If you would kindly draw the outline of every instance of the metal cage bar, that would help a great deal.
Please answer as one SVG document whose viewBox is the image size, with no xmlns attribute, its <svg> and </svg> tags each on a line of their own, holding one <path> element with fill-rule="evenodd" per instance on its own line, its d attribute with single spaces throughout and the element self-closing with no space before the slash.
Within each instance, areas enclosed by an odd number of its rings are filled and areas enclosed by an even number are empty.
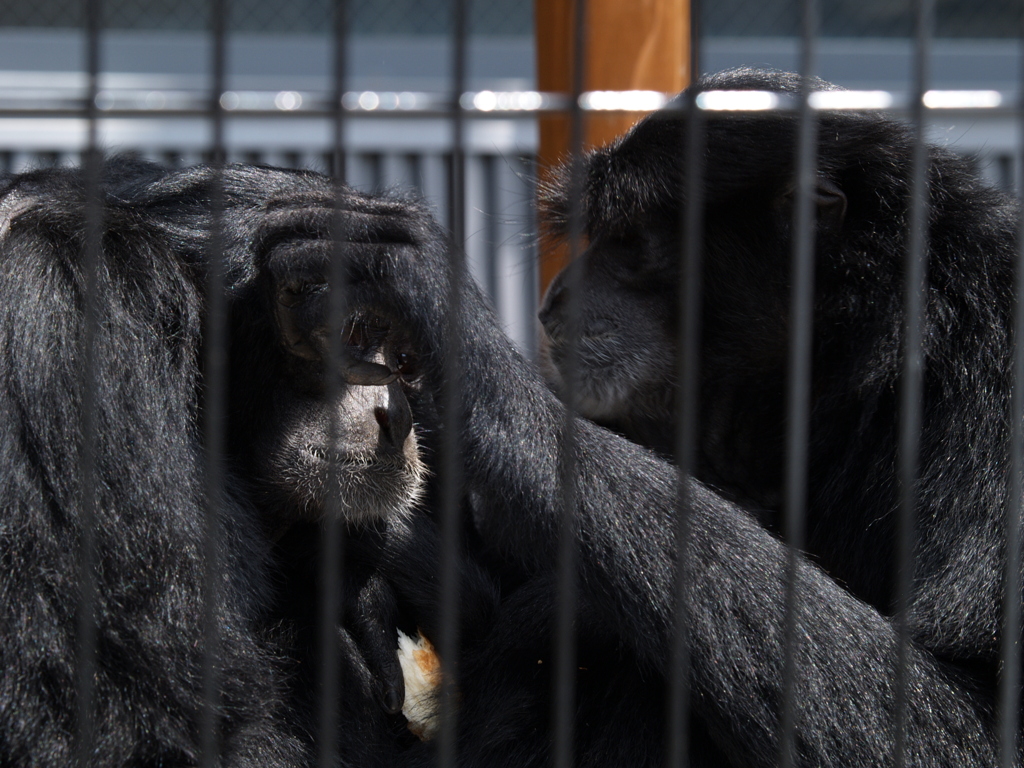
<svg viewBox="0 0 1024 768">
<path fill-rule="evenodd" d="M 448 345 L 444 362 L 445 380 L 442 396 L 446 429 L 441 441 L 439 461 L 443 471 L 440 495 L 441 561 L 439 581 L 442 592 L 440 609 L 441 620 L 438 650 L 441 658 L 457 659 L 459 646 L 458 566 L 460 540 L 461 486 L 461 429 L 464 418 L 462 410 L 461 367 L 465 362 L 458 359 L 458 345 L 453 342 L 469 330 L 461 326 L 461 286 L 467 275 L 465 256 L 465 123 L 459 100 L 466 82 L 468 27 L 468 10 L 466 0 L 453 0 L 451 95 L 447 105 L 451 136 L 448 183 L 448 218 L 453 246 L 450 250 L 448 295 L 449 319 L 447 331 L 452 343 Z M 444 768 L 455 767 L 458 758 L 457 680 L 453 663 L 444 671 L 440 693 L 440 730 L 438 736 L 438 764 Z"/>
<path fill-rule="evenodd" d="M 904 292 L 903 380 L 901 385 L 898 465 L 900 485 L 900 501 L 898 527 L 896 591 L 898 639 L 898 665 L 896 687 L 896 711 L 894 729 L 894 764 L 899 768 L 908 760 L 906 737 L 910 680 L 907 675 L 910 647 L 909 609 L 914 578 L 914 531 L 918 498 L 917 490 L 920 438 L 922 426 L 923 362 L 923 321 L 927 291 L 928 156 L 928 149 L 924 139 L 923 105 L 928 83 L 929 48 L 934 27 L 934 1 L 916 0 L 915 13 L 914 87 L 917 96 L 912 105 L 912 119 L 914 138 L 910 188 L 909 225 Z"/>
<path fill-rule="evenodd" d="M 667 730 L 668 734 L 667 765 L 671 768 L 680 768 L 689 765 L 690 727 L 690 665 L 689 626 L 685 600 L 690 575 L 686 568 L 691 504 L 690 479 L 695 474 L 698 433 L 698 406 L 701 315 L 702 251 L 704 200 L 703 192 L 705 127 L 703 113 L 696 106 L 697 94 L 692 91 L 687 98 L 685 116 L 686 121 L 683 201 L 680 252 L 683 260 L 677 292 L 679 297 L 679 357 L 676 370 L 678 382 L 676 450 L 678 496 L 675 535 L 676 562 L 675 613 L 669 686 Z"/>
<path fill-rule="evenodd" d="M 666 752 L 666 765 L 670 768 L 684 768 L 689 765 L 691 704 L 689 619 L 685 602 L 688 585 L 687 550 L 690 538 L 691 487 L 689 479 L 695 476 L 698 438 L 699 359 L 700 355 L 702 265 L 704 153 L 705 135 L 704 113 L 697 107 L 696 83 L 700 75 L 699 0 L 691 0 L 689 73 L 692 87 L 685 98 L 680 119 L 686 121 L 683 169 L 680 252 L 682 259 L 677 295 L 680 309 L 678 323 L 679 352 L 675 373 L 677 379 L 675 455 L 677 466 L 677 518 L 674 532 L 675 550 L 674 618 L 666 709 L 668 738 Z"/>
<path fill-rule="evenodd" d="M 320 601 L 318 619 L 318 639 L 320 655 L 317 760 L 320 768 L 332 768 L 338 761 L 338 697 L 346 694 L 339 684 L 339 628 L 343 621 L 342 587 L 340 583 L 346 559 L 344 530 L 342 522 L 342 501 L 339 497 L 340 481 L 339 458 L 332 454 L 329 463 L 327 508 L 319 566 Z M 343 331 L 348 310 L 347 285 L 343 265 L 344 214 L 342 200 L 347 167 L 344 146 L 346 115 L 340 104 L 347 78 L 349 5 L 347 0 L 332 0 L 332 69 L 334 116 L 329 168 L 335 185 L 334 196 L 332 259 L 328 277 L 330 294 L 328 326 L 329 330 L 328 359 L 325 368 L 325 390 L 328 403 L 340 402 L 341 383 L 341 364 L 344 342 Z M 340 433 L 339 414 L 332 409 L 330 424 L 331 444 L 336 444 Z"/>
<path fill-rule="evenodd" d="M 207 264 L 204 388 L 204 414 L 205 486 L 206 498 L 203 609 L 204 647 L 202 677 L 204 711 L 200 726 L 201 749 L 200 760 L 203 768 L 212 768 L 219 763 L 220 743 L 219 713 L 221 709 L 219 659 L 221 636 L 221 616 L 224 563 L 222 552 L 224 533 L 225 470 L 224 463 L 226 414 L 225 405 L 227 378 L 227 312 L 225 295 L 226 267 L 223 256 L 226 245 L 224 207 L 226 202 L 222 172 L 225 161 L 223 93 L 224 89 L 227 51 L 227 0 L 211 0 L 210 33 L 212 82 L 208 100 L 207 118 L 210 131 L 209 157 L 215 171 L 210 204 L 211 224 Z"/>
<path fill-rule="evenodd" d="M 97 518 L 98 477 L 95 451 L 97 428 L 95 413 L 97 400 L 94 349 L 100 321 L 99 311 L 95 298 L 99 284 L 100 258 L 102 246 L 101 159 L 97 142 L 97 123 L 95 102 L 100 68 L 100 34 L 101 0 L 87 0 L 85 11 L 86 62 L 87 84 L 83 109 L 87 125 L 87 135 L 83 161 L 85 173 L 86 211 L 86 239 L 83 269 L 85 274 L 84 327 L 81 369 L 82 400 L 80 460 L 81 480 L 81 528 L 80 603 L 78 608 L 77 731 L 76 760 L 85 766 L 95 744 L 95 686 L 97 639 L 97 619 L 95 607 L 98 595 L 96 545 L 94 531 Z"/>
<path fill-rule="evenodd" d="M 576 379 L 578 372 L 581 306 L 576 273 L 568 272 L 566 284 L 567 305 L 565 410 L 558 464 L 561 509 L 558 521 L 558 542 L 555 584 L 554 670 L 552 696 L 552 763 L 555 768 L 572 768 L 574 761 L 576 678 L 576 600 L 578 584 L 577 567 L 578 547 L 574 512 L 580 500 L 575 478 L 578 444 L 576 422 L 579 406 Z M 569 173 L 570 205 L 567 238 L 570 263 L 583 253 L 584 229 L 583 192 L 586 181 L 583 174 L 585 115 L 579 107 L 585 81 L 587 0 L 576 0 L 573 6 L 572 75 L 572 98 L 569 109 Z"/>
<path fill-rule="evenodd" d="M 1018 223 L 1018 248 L 1014 290 L 1015 306 L 1013 325 L 1012 390 L 1010 404 L 1010 441 L 1004 535 L 1006 544 L 1003 604 L 1000 650 L 1002 661 L 998 699 L 999 749 L 999 765 L 1003 768 L 1017 768 L 1020 758 L 1021 689 L 1021 649 L 1020 644 L 1022 615 L 1021 596 L 1021 497 L 1024 492 L 1022 477 L 1024 470 L 1024 215 Z M 1016 179 L 1022 179 L 1021 163 L 1024 158 L 1024 89 L 1019 96 L 1018 139 L 1021 149 L 1016 165 Z M 1024 12 L 1021 13 L 1020 36 L 1024 41 Z M 1018 76 L 1024 84 L 1024 57 Z"/>
<path fill-rule="evenodd" d="M 818 129 L 816 115 L 809 104 L 816 59 L 815 43 L 819 24 L 817 3 L 813 0 L 802 0 L 801 56 L 801 89 L 799 102 L 796 168 L 796 186 L 789 326 L 790 330 L 787 383 L 786 465 L 784 487 L 784 528 L 788 554 L 785 628 L 784 695 L 781 720 L 782 736 L 779 765 L 788 768 L 797 765 L 797 699 L 799 692 L 800 625 L 802 608 L 798 583 L 800 559 L 804 551 L 808 448 L 810 417 L 815 229 L 816 210 L 814 204 L 817 176 Z"/>
</svg>

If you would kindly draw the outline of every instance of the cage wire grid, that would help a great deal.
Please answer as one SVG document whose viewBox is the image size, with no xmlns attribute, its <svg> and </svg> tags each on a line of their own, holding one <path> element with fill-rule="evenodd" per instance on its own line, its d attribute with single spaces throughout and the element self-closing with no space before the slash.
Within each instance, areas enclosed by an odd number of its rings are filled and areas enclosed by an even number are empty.
<svg viewBox="0 0 1024 768">
<path fill-rule="evenodd" d="M 99 63 L 102 30 L 100 0 L 88 0 L 84 16 L 87 57 L 86 87 L 51 88 L 43 92 L 15 89 L 0 94 L 0 118 L 73 118 L 85 121 L 88 136 L 81 157 L 91 197 L 98 197 L 100 169 L 98 123 L 113 118 L 147 121 L 188 117 L 209 121 L 209 161 L 225 163 L 224 124 L 229 121 L 274 117 L 285 131 L 290 118 L 320 118 L 334 123 L 331 168 L 342 179 L 345 174 L 344 124 L 354 117 L 394 122 L 412 118 L 447 119 L 451 137 L 447 182 L 452 271 L 465 272 L 466 196 L 465 132 L 468 121 L 495 119 L 532 121 L 543 115 L 568 115 L 573 125 L 573 157 L 580 156 L 584 115 L 601 112 L 676 111 L 698 127 L 706 115 L 784 111 L 800 116 L 796 203 L 796 245 L 793 253 L 789 409 L 785 514 L 791 578 L 787 601 L 787 679 L 794 679 L 800 596 L 794 585 L 795 559 L 803 547 L 813 282 L 813 191 L 816 114 L 822 111 L 892 111 L 909 114 L 916 138 L 912 211 L 905 300 L 907 330 L 901 431 L 900 611 L 905 614 L 912 581 L 916 461 L 921 424 L 921 316 L 925 281 L 926 161 L 923 127 L 926 113 L 1000 114 L 1021 120 L 1024 109 L 1017 95 L 996 90 L 933 90 L 928 85 L 928 53 L 934 19 L 934 0 L 917 1 L 914 83 L 909 91 L 806 91 L 795 95 L 753 91 L 707 91 L 670 103 L 671 95 L 648 91 L 585 91 L 577 78 L 574 92 L 466 90 L 467 10 L 465 0 L 456 0 L 452 25 L 451 92 L 346 90 L 344 2 L 336 5 L 334 84 L 330 92 L 241 90 L 224 88 L 226 3 L 216 0 L 211 21 L 212 87 L 208 92 L 154 88 L 104 87 Z M 1019 344 L 1014 351 L 1013 426 L 1009 504 L 1001 683 L 998 708 L 1001 766 L 1016 765 L 1019 715 L 1020 626 L 1018 529 L 1024 401 L 1020 394 L 1024 354 Z M 677 452 L 680 477 L 689 476 L 694 464 L 700 256 L 700 202 L 688 206 L 680 249 L 684 265 L 679 291 L 687 311 L 680 319 L 680 423 Z M 439 646 L 442 657 L 454 655 L 457 646 L 458 582 L 453 567 L 458 547 L 460 448 L 458 443 L 459 363 L 449 358 L 445 404 L 453 419 L 441 450 L 444 608 Z M 223 492 L 224 325 L 223 270 L 216 255 L 222 234 L 215 219 L 208 304 L 207 412 L 204 428 L 207 453 L 207 497 L 213 501 Z M 216 765 L 216 654 L 218 588 L 224 563 L 218 557 L 218 505 L 210 503 L 206 628 L 212 655 L 205 669 L 204 765 Z M 572 483 L 565 482 L 557 644 L 560 669 L 573 667 L 574 543 L 571 536 Z M 687 765 L 686 725 L 688 718 L 686 624 L 679 619 L 672 678 L 670 766 Z M 95 617 L 86 609 L 80 624 L 79 761 L 88 765 L 93 743 L 92 661 L 95 657 Z M 572 766 L 572 674 L 561 674 L 553 693 L 556 768 Z M 91 418 L 92 376 L 84 376 L 82 468 L 87 519 L 94 515 L 92 447 L 98 427 Z M 801 74 L 814 75 L 818 20 L 815 0 L 802 0 Z M 789 681 L 782 706 L 783 741 L 779 765 L 797 764 L 795 686 Z M 438 757 L 441 765 L 457 764 L 455 696 L 445 695 Z M 333 688 L 325 685 L 321 710 L 320 765 L 334 765 Z M 686 147 L 690 200 L 700 201 L 701 131 L 694 130 Z M 905 765 L 904 723 L 908 680 L 899 676 L 894 764 Z M 86 524 L 82 547 L 82 583 L 86 602 L 95 591 L 93 542 Z M 89 274 L 94 274 L 102 227 L 98 204 L 89 208 Z M 574 408 L 571 401 L 565 426 L 564 478 L 572 475 Z M 328 636 L 338 618 L 335 592 L 329 592 L 324 602 L 321 633 Z M 582 212 L 575 208 L 569 225 L 573 254 L 582 251 Z M 93 304 L 88 304 L 85 360 L 99 321 Z M 323 573 L 337 573 L 343 549 L 328 548 Z M 687 498 L 682 493 L 677 536 L 685 541 Z M 899 622 L 902 660 L 910 642 L 904 622 Z M 585 42 L 580 34 L 576 47 L 576 72 L 580 72 Z M 324 679 L 331 679 L 336 659 L 324 661 Z M 586 3 L 578 3 L 577 32 L 582 29 Z M 334 328 L 342 327 L 341 304 L 333 308 Z M 1020 339 L 1024 312 L 1017 310 L 1016 327 Z M 1018 278 L 1017 305 L 1022 306 L 1022 280 Z M 333 526 L 328 538 L 340 538 L 340 528 Z M 449 334 L 464 333 L 453 321 Z"/>
</svg>

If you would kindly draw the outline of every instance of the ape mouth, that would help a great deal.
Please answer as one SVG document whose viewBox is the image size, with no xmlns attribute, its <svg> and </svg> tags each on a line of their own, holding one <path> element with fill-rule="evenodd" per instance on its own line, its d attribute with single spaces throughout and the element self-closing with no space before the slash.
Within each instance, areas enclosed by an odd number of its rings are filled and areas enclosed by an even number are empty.
<svg viewBox="0 0 1024 768">
<path fill-rule="evenodd" d="M 583 370 L 596 368 L 605 369 L 614 369 L 618 368 L 624 356 L 619 348 L 617 335 L 612 332 L 599 335 L 588 335 L 579 337 L 574 343 L 567 341 L 551 342 L 546 352 L 552 364 L 565 376 L 569 368 Z"/>
<path fill-rule="evenodd" d="M 416 450 L 415 441 L 411 441 L 412 447 L 403 452 L 359 451 L 340 451 L 330 452 L 318 447 L 309 446 L 302 451 L 306 467 L 299 481 L 292 491 L 302 510 L 301 516 L 310 519 L 323 519 L 327 513 L 337 514 L 346 524 L 359 525 L 405 513 L 417 504 L 422 497 L 427 471 Z"/>
<path fill-rule="evenodd" d="M 408 468 L 419 461 L 414 439 L 410 448 L 408 439 L 399 451 L 389 447 L 378 447 L 366 450 L 349 450 L 339 446 L 332 451 L 318 446 L 306 446 L 303 451 L 311 462 L 326 471 L 330 471 L 332 464 L 339 471 L 349 471 L 372 472 L 378 467 L 386 471 Z"/>
<path fill-rule="evenodd" d="M 606 341 L 618 338 L 618 330 L 613 328 L 603 329 L 593 332 L 580 332 L 574 336 L 562 330 L 552 332 L 545 328 L 545 335 L 552 346 L 561 349 L 568 349 L 574 342 L 578 345 Z"/>
</svg>

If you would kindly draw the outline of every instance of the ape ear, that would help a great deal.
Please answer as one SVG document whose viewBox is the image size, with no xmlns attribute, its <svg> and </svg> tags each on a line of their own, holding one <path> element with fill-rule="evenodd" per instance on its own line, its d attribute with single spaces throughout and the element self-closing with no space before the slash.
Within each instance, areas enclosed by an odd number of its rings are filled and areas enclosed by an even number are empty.
<svg viewBox="0 0 1024 768">
<path fill-rule="evenodd" d="M 820 231 L 836 232 L 841 228 L 844 221 L 847 209 L 847 196 L 833 181 L 820 176 L 812 193 L 814 205 L 816 209 L 818 226 Z M 796 184 L 794 183 L 786 188 L 782 197 L 782 208 L 784 215 L 792 217 L 794 209 L 796 194 Z"/>
<path fill-rule="evenodd" d="M 845 194 L 833 181 L 820 177 L 815 192 L 815 203 L 817 208 L 819 228 L 827 231 L 836 232 L 841 228 L 844 221 L 847 209 L 847 198 Z"/>
<path fill-rule="evenodd" d="M 23 194 L 15 190 L 4 196 L 0 201 L 0 239 L 4 238 L 17 218 L 30 210 L 37 202 L 35 198 Z"/>
</svg>

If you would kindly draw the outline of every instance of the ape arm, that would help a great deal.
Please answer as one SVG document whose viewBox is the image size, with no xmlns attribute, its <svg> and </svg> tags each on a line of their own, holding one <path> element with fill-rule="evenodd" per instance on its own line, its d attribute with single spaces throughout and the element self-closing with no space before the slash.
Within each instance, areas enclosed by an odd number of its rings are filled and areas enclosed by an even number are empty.
<svg viewBox="0 0 1024 768">
<path fill-rule="evenodd" d="M 695 707 L 722 747 L 744 765 L 774 765 L 778 752 L 778 720 L 783 690 L 786 548 L 747 513 L 689 479 L 691 502 L 685 607 L 689 622 Z M 575 488 L 580 595 L 589 611 L 617 629 L 645 662 L 665 674 L 668 666 L 675 554 L 676 470 L 646 451 L 579 418 L 576 422 Z M 495 327 L 483 331 L 492 316 L 469 289 L 464 296 L 469 331 L 463 336 L 466 480 L 482 498 L 481 534 L 493 545 L 533 570 L 550 567 L 556 547 L 561 498 L 558 481 L 564 410 Z M 802 606 L 798 668 L 798 748 L 802 764 L 887 764 L 892 758 L 897 670 L 897 632 L 889 620 L 842 589 L 813 564 L 800 561 L 799 581 Z M 908 656 L 909 764 L 987 765 L 994 762 L 990 732 L 984 721 L 984 705 L 924 648 L 912 647 Z"/>
<path fill-rule="evenodd" d="M 779 747 L 779 716 L 783 688 L 786 549 L 744 511 L 689 479 L 692 505 L 686 563 L 690 572 L 684 597 L 691 645 L 693 706 L 721 747 L 743 765 L 775 765 Z M 459 295 L 459 362 L 465 483 L 479 500 L 477 522 L 484 541 L 533 572 L 550 569 L 557 547 L 561 497 L 559 478 L 565 410 L 503 334 L 474 286 L 467 283 Z M 596 616 L 649 666 L 667 675 L 671 635 L 675 552 L 676 470 L 647 451 L 585 421 L 575 421 L 574 522 L 579 551 L 581 617 Z M 809 562 L 800 561 L 799 580 L 802 605 L 797 686 L 797 750 L 801 765 L 892 763 L 897 669 L 896 629 L 878 611 L 853 597 Z M 987 765 L 994 763 L 989 703 L 923 647 L 913 646 L 908 656 L 908 764 Z M 375 289 L 395 288 L 391 301 L 427 351 L 428 375 L 440 386 L 444 352 L 448 346 L 446 264 L 437 246 L 422 242 L 412 253 L 388 252 L 374 263 Z"/>
</svg>

